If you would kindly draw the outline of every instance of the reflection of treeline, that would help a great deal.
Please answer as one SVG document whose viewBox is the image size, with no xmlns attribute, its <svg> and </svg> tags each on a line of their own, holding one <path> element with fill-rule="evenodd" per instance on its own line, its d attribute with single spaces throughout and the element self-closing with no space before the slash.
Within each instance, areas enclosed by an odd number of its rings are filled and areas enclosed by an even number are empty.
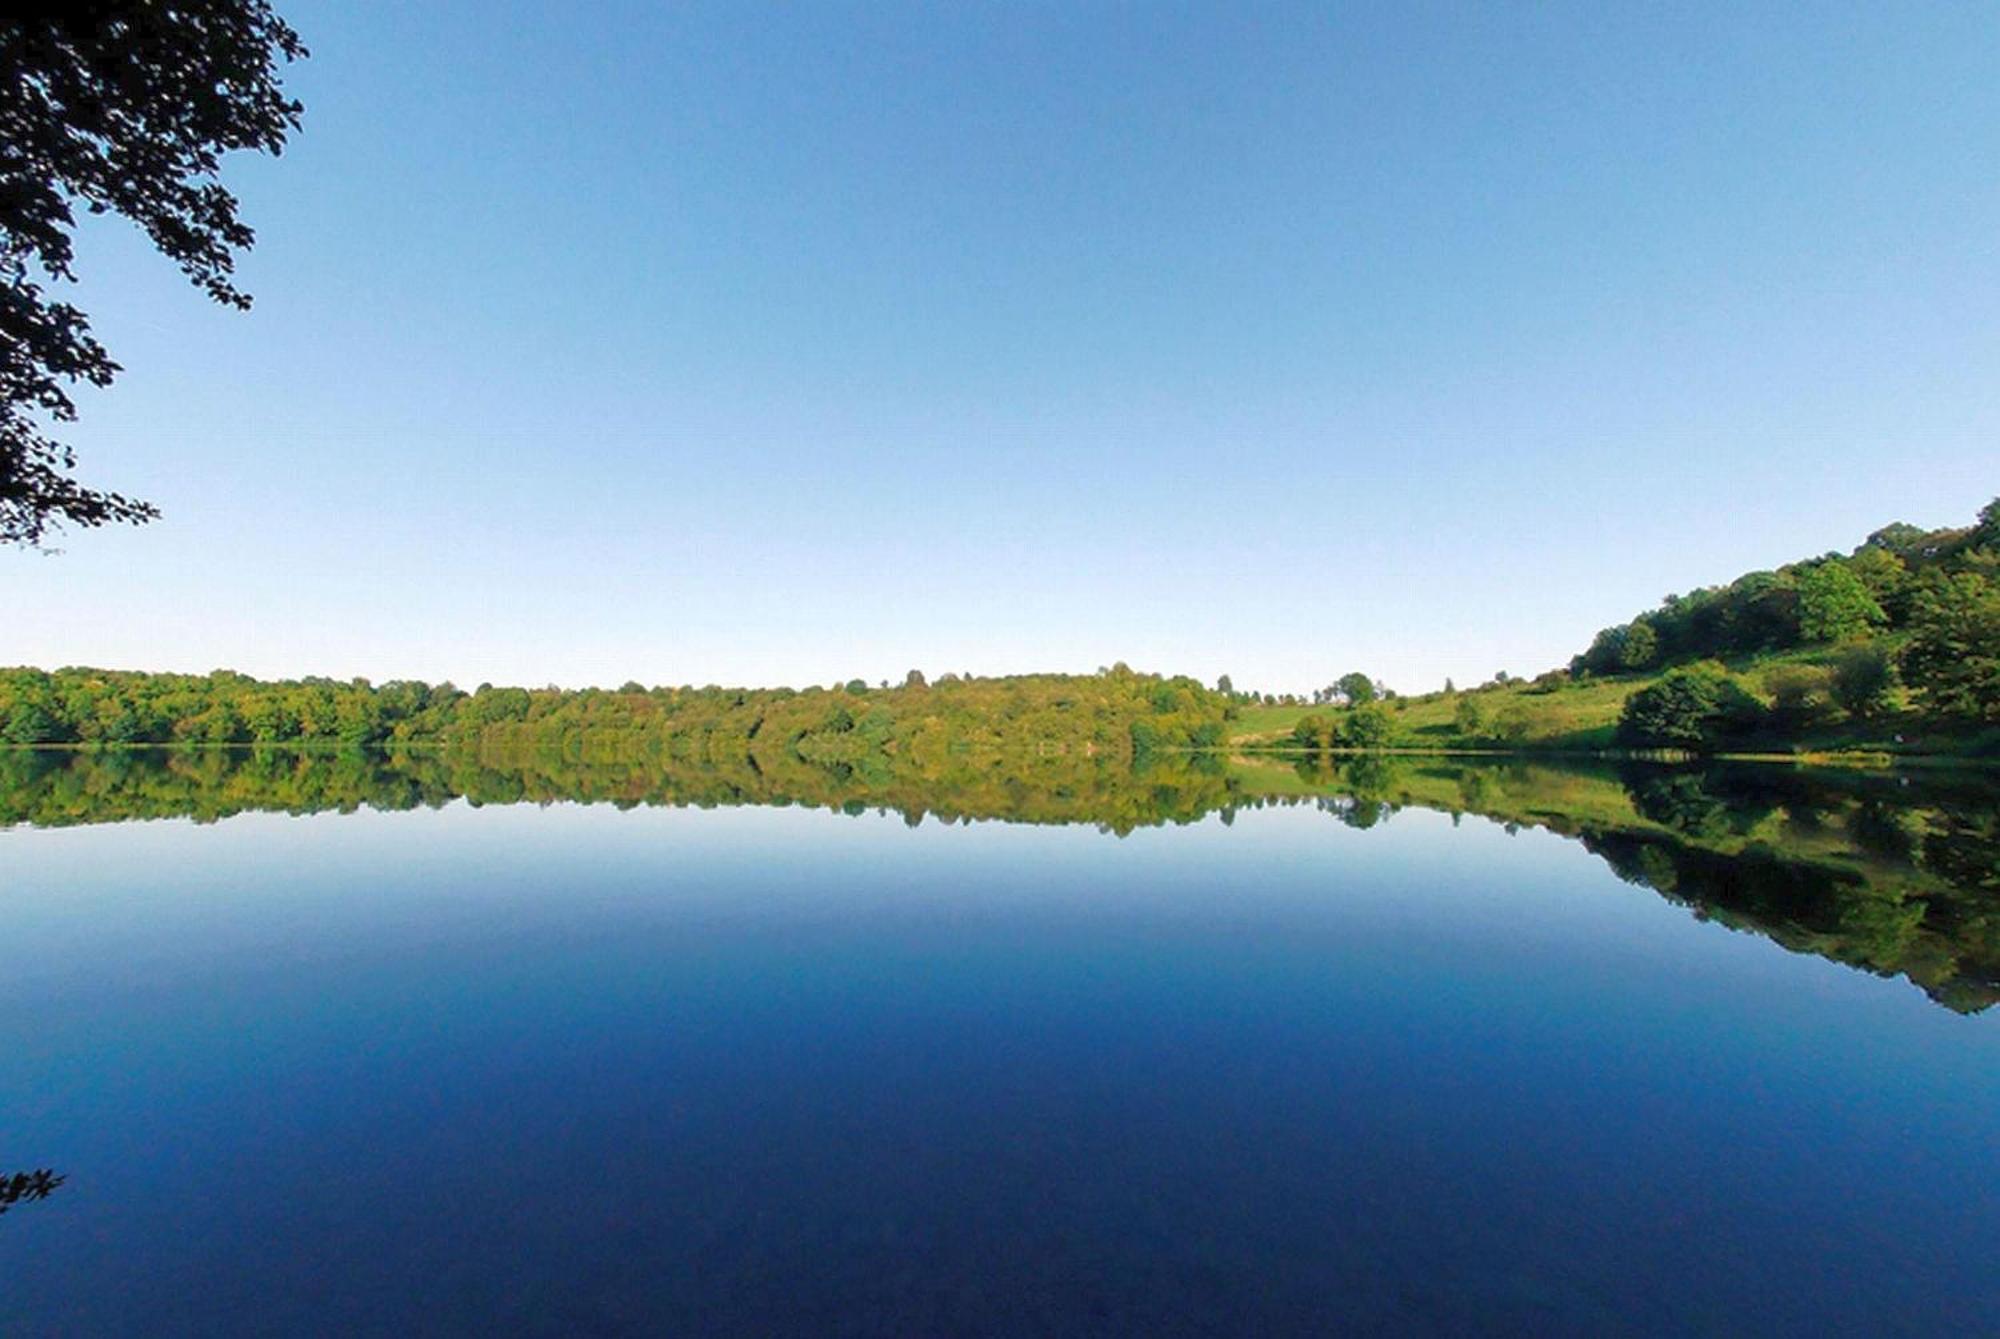
<svg viewBox="0 0 2000 1339">
<path fill-rule="evenodd" d="M 433 807 L 461 798 L 475 805 L 574 802 L 635 806 L 799 805 L 846 812 L 887 811 L 922 820 L 1091 824 L 1115 832 L 1274 805 L 1313 804 L 1349 826 L 1368 829 L 1409 805 L 1545 829 L 1577 839 L 1621 874 L 1721 923 L 1876 973 L 1905 975 L 1945 1006 L 1973 1011 L 2000 999 L 2000 807 L 1991 778 L 1950 774 L 1899 776 L 1752 765 L 1694 769 L 1605 764 L 1481 763 L 1368 754 L 1333 763 L 1224 762 L 1212 754 L 1156 753 L 1124 758 L 1035 749 L 857 750 L 849 756 L 783 745 L 690 756 L 661 748 L 656 734 L 619 732 L 487 738 L 482 745 L 378 753 L 281 749 L 76 752 L 0 751 L 0 824 L 64 825 L 172 816 L 207 821 L 254 809 L 295 813 Z"/>
<path fill-rule="evenodd" d="M 1588 833 L 1584 841 L 1619 872 L 1733 928 L 1753 929 L 1796 951 L 1811 952 L 1882 974 L 1906 976 L 1947 1006 L 1971 1012 L 2000 1000 L 2000 810 L 1991 781 L 1982 777 L 1930 777 L 1912 797 L 1897 778 L 1865 773 L 1812 774 L 1738 766 L 1698 772 L 1627 768 L 1625 779 L 1636 811 L 1671 834 Z"/>
<path fill-rule="evenodd" d="M 1188 679 L 1136 673 L 1121 664 L 1092 676 L 1035 675 L 982 679 L 945 675 L 932 684 L 913 671 L 899 687 L 872 687 L 858 680 L 832 688 L 735 689 L 626 685 L 618 690 L 481 687 L 469 694 L 448 683 L 343 681 L 316 678 L 268 683 L 223 670 L 207 675 L 155 674 L 75 668 L 51 672 L 26 668 L 0 670 L 0 742 L 23 744 L 141 745 L 321 742 L 356 747 L 419 742 L 539 742 L 583 732 L 642 737 L 652 751 L 682 757 L 739 756 L 752 750 L 794 749 L 810 757 L 851 758 L 872 750 L 933 754 L 956 748 L 1006 744 L 1124 755 L 1166 748 L 1211 745 L 1221 741 L 1231 700 Z"/>
<path fill-rule="evenodd" d="M 599 735 L 561 747 L 505 747 L 368 753 L 285 750 L 134 750 L 105 753 L 0 752 L 0 823 L 49 826 L 173 817 L 210 821 L 251 810 L 295 813 L 437 807 L 460 797 L 475 805 L 572 802 L 638 806 L 796 805 L 854 812 L 892 810 L 914 825 L 930 815 L 946 822 L 991 819 L 1035 823 L 1087 823 L 1121 833 L 1146 825 L 1188 821 L 1237 806 L 1242 800 L 1221 761 L 1207 754 L 1152 754 L 1126 759 L 1022 750 L 950 751 L 922 760 L 869 753 L 858 758 L 809 760 L 787 751 L 694 759 L 653 756 L 635 739 Z"/>
<path fill-rule="evenodd" d="M 1793 951 L 1812 953 L 1886 976 L 1904 975 L 1939 1003 L 1964 1013 L 1983 1009 L 2000 999 L 2000 907 L 1993 898 L 1935 885 L 1919 877 L 1872 877 L 1861 871 L 1795 861 L 1763 849 L 1724 855 L 1687 842 L 1632 833 L 1586 833 L 1583 843 L 1629 881 L 1646 886 L 1720 924 L 1761 934 Z"/>
<path fill-rule="evenodd" d="M 2000 802 L 1991 777 L 1943 773 L 1916 780 L 1873 773 L 1746 765 L 1686 770 L 1629 763 L 1613 766 L 1465 765 L 1374 757 L 1356 759 L 1335 770 L 1301 765 L 1299 775 L 1323 793 L 1322 805 L 1350 826 L 1370 826 L 1406 804 L 1486 816 L 1511 825 L 1538 826 L 1578 839 L 1627 880 L 1653 889 L 1709 920 L 1763 935 L 1793 951 L 1809 952 L 1879 974 L 1905 976 L 1946 1007 L 1971 1012 L 2000 1001 Z"/>
</svg>

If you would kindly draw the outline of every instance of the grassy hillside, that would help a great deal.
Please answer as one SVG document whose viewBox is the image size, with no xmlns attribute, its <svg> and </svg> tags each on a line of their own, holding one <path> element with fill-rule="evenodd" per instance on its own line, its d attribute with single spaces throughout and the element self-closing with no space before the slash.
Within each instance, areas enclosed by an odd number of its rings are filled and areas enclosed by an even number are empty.
<svg viewBox="0 0 2000 1339">
<path fill-rule="evenodd" d="M 1440 751 L 1529 749 L 1584 752 L 1616 748 L 1615 728 L 1627 697 L 1659 680 L 1665 670 L 1588 678 L 1521 681 L 1446 694 L 1441 692 L 1383 702 L 1391 727 L 1390 748 Z M 1864 721 L 1838 713 L 1793 738 L 1768 741 L 1773 750 L 1811 752 L 1868 752 L 1954 755 L 1991 750 L 1988 733 L 1951 729 L 1906 707 Z M 1339 720 L 1343 708 L 1302 704 L 1265 706 L 1243 705 L 1230 725 L 1229 744 L 1237 748 L 1290 748 L 1293 729 L 1308 715 Z M 1755 693 L 1768 700 L 1774 693 L 1773 678 L 1792 667 L 1828 668 L 1840 652 L 1838 647 L 1821 647 L 1732 658 L 1722 662 Z M 1479 721 L 1472 730 L 1461 728 L 1461 716 L 1471 702 Z"/>
<path fill-rule="evenodd" d="M 1504 716 L 1523 721 L 1526 731 L 1509 745 L 1546 748 L 1591 749 L 1611 747 L 1611 735 L 1626 696 L 1653 676 L 1639 675 L 1567 685 L 1551 693 L 1531 688 L 1525 683 L 1456 693 L 1397 698 L 1386 704 L 1394 731 L 1393 746 L 1411 748 L 1462 748 L 1500 745 L 1499 737 L 1484 731 L 1469 735 L 1454 724 L 1462 700 L 1476 701 L 1489 726 Z M 1284 744 L 1300 720 L 1310 715 L 1339 715 L 1339 708 L 1306 705 L 1246 706 L 1232 725 L 1231 742 L 1238 746 Z"/>
<path fill-rule="evenodd" d="M 1599 750 L 1617 745 L 1703 753 L 1826 752 L 1936 753 L 2000 758 L 2000 499 L 1993 500 L 1968 527 L 1927 530 L 1901 523 L 1884 526 L 1845 556 L 1833 553 L 1742 576 L 1730 584 L 1675 594 L 1628 622 L 1602 630 L 1568 665 L 1535 678 L 1370 705 L 1380 687 L 1357 671 L 1314 693 L 1322 705 L 1242 705 L 1232 720 L 1231 744 L 1310 748 Z"/>
</svg>

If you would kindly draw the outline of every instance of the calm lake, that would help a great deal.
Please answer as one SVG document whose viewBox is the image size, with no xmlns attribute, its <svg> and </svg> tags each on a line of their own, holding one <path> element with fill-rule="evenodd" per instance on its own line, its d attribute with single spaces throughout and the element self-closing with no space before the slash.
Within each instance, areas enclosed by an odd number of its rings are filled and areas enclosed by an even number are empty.
<svg viewBox="0 0 2000 1339">
<path fill-rule="evenodd" d="M 961 759 L 936 774 L 650 762 L 219 754 L 77 756 L 0 755 L 0 1171 L 57 1175 L 0 1211 L 6 1329 L 26 1333 L 1324 1334 L 1335 1330 L 1566 1334 L 1989 1333 L 2000 1301 L 2000 788 L 1979 776 L 1362 761 L 1325 767 L 1178 758 L 1147 768 Z"/>
</svg>

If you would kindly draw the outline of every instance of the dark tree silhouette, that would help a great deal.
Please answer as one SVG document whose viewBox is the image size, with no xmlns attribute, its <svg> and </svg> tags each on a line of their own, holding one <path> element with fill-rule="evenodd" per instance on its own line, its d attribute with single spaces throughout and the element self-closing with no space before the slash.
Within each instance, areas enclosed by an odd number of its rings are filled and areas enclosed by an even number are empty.
<svg viewBox="0 0 2000 1339">
<path fill-rule="evenodd" d="M 17 1204 L 47 1199 L 67 1178 L 48 1169 L 37 1169 L 32 1171 L 15 1172 L 10 1176 L 0 1175 L 0 1216 Z"/>
<path fill-rule="evenodd" d="M 215 301 L 243 309 L 251 300 L 232 283 L 234 256 L 254 241 L 233 197 L 217 180 L 222 154 L 239 148 L 279 153 L 304 110 L 279 87 L 278 67 L 307 54 L 297 35 L 263 0 L 26 0 L 0 19 L 0 392 L 0 542 L 37 545 L 52 526 L 148 521 L 159 514 L 150 503 L 82 486 L 73 476 L 74 451 L 50 435 L 53 426 L 77 417 L 68 389 L 79 381 L 106 387 L 120 369 L 91 333 L 85 313 L 49 294 L 48 284 L 73 282 L 74 209 L 122 215 L 142 227 L 157 248 Z"/>
</svg>

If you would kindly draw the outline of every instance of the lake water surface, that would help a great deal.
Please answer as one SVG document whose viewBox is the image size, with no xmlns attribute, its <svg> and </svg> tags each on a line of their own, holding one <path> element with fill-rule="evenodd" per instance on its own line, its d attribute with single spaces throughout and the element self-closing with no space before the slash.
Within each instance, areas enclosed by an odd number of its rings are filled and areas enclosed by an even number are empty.
<svg viewBox="0 0 2000 1339">
<path fill-rule="evenodd" d="M 2000 1305 L 2000 858 L 1999 795 L 1988 781 L 1437 765 L 1316 770 L 1265 763 L 1077 774 L 765 781 L 639 768 L 451 767 L 429 760 L 15 758 L 0 777 L 0 1173 L 48 1168 L 61 1182 L 0 1212 L 6 1327 L 25 1333 L 1319 1334 L 1333 1331 L 1573 1334 L 1987 1333 Z"/>
</svg>

